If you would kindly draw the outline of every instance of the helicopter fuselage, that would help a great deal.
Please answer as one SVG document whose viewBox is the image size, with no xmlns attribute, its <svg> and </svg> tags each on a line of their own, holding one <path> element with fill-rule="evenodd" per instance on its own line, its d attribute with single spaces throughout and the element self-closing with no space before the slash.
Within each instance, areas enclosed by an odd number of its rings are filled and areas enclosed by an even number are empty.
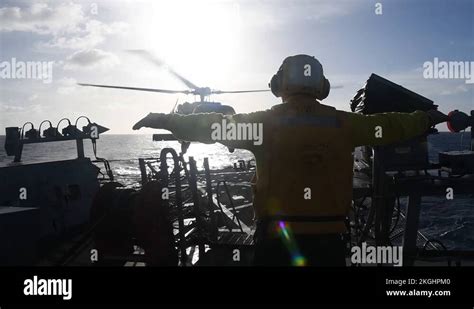
<svg viewBox="0 0 474 309">
<path fill-rule="evenodd" d="M 227 115 L 232 115 L 236 113 L 234 109 L 230 106 L 221 104 L 220 102 L 198 101 L 192 103 L 186 102 L 178 105 L 175 112 L 179 114 L 183 114 L 185 115 L 199 113 L 221 113 Z"/>
</svg>

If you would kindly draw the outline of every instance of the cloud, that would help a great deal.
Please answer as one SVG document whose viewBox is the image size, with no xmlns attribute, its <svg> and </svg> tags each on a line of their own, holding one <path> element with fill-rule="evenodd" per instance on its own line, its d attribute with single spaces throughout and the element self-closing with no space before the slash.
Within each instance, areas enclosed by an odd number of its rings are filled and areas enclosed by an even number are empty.
<svg viewBox="0 0 474 309">
<path fill-rule="evenodd" d="M 451 90 L 444 90 L 439 94 L 445 96 L 449 95 L 453 95 L 467 92 L 469 91 L 465 84 L 461 84 L 463 85 L 460 85 Z"/>
<path fill-rule="evenodd" d="M 12 112 L 22 112 L 26 110 L 25 107 L 21 106 L 10 105 L 0 104 L 0 111 L 7 113 Z"/>
<path fill-rule="evenodd" d="M 10 102 L 8 103 L 0 103 L 0 112 L 4 113 L 5 114 L 25 114 L 29 115 L 36 112 L 40 111 L 42 107 L 41 104 L 25 104 L 17 102 Z M 12 118 L 14 119 L 7 119 L 10 120 L 16 120 L 16 118 Z M 5 120 L 7 120 L 6 117 Z"/>
<path fill-rule="evenodd" d="M 31 95 L 29 98 L 28 96 L 28 101 L 34 101 L 38 99 L 38 94 L 35 94 Z"/>
<path fill-rule="evenodd" d="M 118 33 L 123 33 L 127 31 L 127 24 L 120 22 L 113 23 L 108 25 L 96 20 L 90 20 L 84 24 L 83 29 L 79 29 L 74 35 L 55 36 L 49 41 L 39 44 L 38 48 L 50 48 L 73 49 L 89 49 L 94 47 L 101 43 L 105 40 L 106 36 Z"/>
<path fill-rule="evenodd" d="M 0 32 L 11 32 L 15 31 L 30 32 L 42 35 L 49 35 L 53 37 L 45 42 L 41 42 L 36 45 L 38 49 L 52 48 L 71 49 L 83 49 L 92 48 L 103 42 L 108 35 L 127 32 L 128 24 L 122 22 L 118 22 L 107 24 L 89 17 L 85 15 L 81 5 L 72 3 L 53 4 L 41 3 L 33 3 L 25 7 L 6 7 L 0 8 Z"/>
<path fill-rule="evenodd" d="M 116 65 L 120 62 L 117 56 L 111 53 L 98 49 L 87 49 L 75 52 L 67 58 L 64 68 L 66 70 L 86 69 L 110 68 Z"/>
<path fill-rule="evenodd" d="M 311 3 L 309 14 L 304 17 L 308 20 L 312 20 L 317 21 L 323 23 L 333 18 L 338 17 L 349 15 L 354 9 L 358 5 L 354 2 L 350 1 L 341 1 L 337 2 L 333 1 L 320 1 L 322 2 Z"/>
<path fill-rule="evenodd" d="M 75 91 L 75 90 L 77 87 L 77 82 L 75 79 L 66 77 L 61 79 L 56 82 L 58 86 L 57 91 L 58 94 L 64 95 L 68 95 Z"/>
<path fill-rule="evenodd" d="M 302 21 L 311 21 L 320 23 L 324 23 L 336 18 L 348 15 L 361 5 L 365 5 L 360 1 L 339 1 L 325 0 L 315 1 L 307 0 L 305 1 L 281 1 L 278 6 L 273 2 L 251 2 L 251 8 L 242 14 L 246 14 L 246 25 L 250 28 L 261 27 L 268 29 L 287 26 L 287 24 Z"/>
<path fill-rule="evenodd" d="M 77 30 L 77 25 L 85 19 L 80 5 L 69 3 L 63 3 L 51 8 L 47 3 L 34 3 L 27 7 L 23 8 L 17 7 L 6 7 L 0 8 L 0 31 L 8 32 L 15 31 L 21 31 L 32 32 L 40 34 L 56 34 L 60 32 L 73 32 Z"/>
</svg>

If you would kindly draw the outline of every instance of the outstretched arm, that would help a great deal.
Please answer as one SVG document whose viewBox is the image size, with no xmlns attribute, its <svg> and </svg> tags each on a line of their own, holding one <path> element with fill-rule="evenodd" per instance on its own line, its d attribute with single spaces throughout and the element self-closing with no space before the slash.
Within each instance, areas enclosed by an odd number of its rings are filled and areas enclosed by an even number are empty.
<svg viewBox="0 0 474 309">
<path fill-rule="evenodd" d="M 434 110 L 428 112 L 418 111 L 411 113 L 382 113 L 370 115 L 366 115 L 354 113 L 345 113 L 352 127 L 351 134 L 352 134 L 353 146 L 371 145 L 371 146 L 392 144 L 393 143 L 404 141 L 423 134 L 432 126 L 445 121 L 449 118 L 442 113 Z"/>
<path fill-rule="evenodd" d="M 146 127 L 158 129 L 164 129 L 172 132 L 175 137 L 181 140 L 193 142 L 212 143 L 216 142 L 211 139 L 211 124 L 217 122 L 221 122 L 223 115 L 216 113 L 198 114 L 186 115 L 174 114 L 150 113 L 133 126 L 133 130 L 137 130 L 143 127 Z"/>
<path fill-rule="evenodd" d="M 176 138 L 185 141 L 206 143 L 208 144 L 218 142 L 232 148 L 250 149 L 253 145 L 252 141 L 247 139 L 243 140 L 235 139 L 226 139 L 222 138 L 222 134 L 219 135 L 217 131 L 221 128 L 224 120 L 228 124 L 232 123 L 237 124 L 263 123 L 265 112 L 256 112 L 247 114 L 224 115 L 220 113 L 202 113 L 186 115 L 174 114 L 167 114 L 151 113 L 134 125 L 132 129 L 137 130 L 143 127 L 147 127 L 159 129 L 165 129 L 171 131 Z"/>
</svg>

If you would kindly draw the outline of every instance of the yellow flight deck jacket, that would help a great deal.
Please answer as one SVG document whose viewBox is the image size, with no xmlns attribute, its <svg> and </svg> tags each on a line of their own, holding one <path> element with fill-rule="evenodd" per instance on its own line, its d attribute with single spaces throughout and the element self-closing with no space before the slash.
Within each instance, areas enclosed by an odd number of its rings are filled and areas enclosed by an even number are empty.
<svg viewBox="0 0 474 309">
<path fill-rule="evenodd" d="M 333 219 L 346 216 L 351 206 L 353 173 L 353 147 L 365 145 L 384 145 L 409 139 L 424 133 L 429 129 L 430 123 L 428 115 L 421 111 L 410 113 L 384 113 L 369 115 L 340 111 L 305 97 L 292 97 L 288 102 L 277 105 L 268 110 L 245 114 L 225 115 L 217 113 L 209 113 L 185 115 L 171 114 L 164 120 L 163 128 L 172 131 L 176 138 L 187 141 L 196 141 L 204 143 L 219 142 L 229 147 L 249 150 L 254 154 L 257 166 L 254 202 L 255 213 L 258 219 L 288 217 L 300 218 L 288 221 L 294 234 L 316 234 L 339 233 L 346 231 L 343 219 Z M 247 140 L 214 140 L 213 129 L 216 123 L 222 124 L 224 118 L 226 123 L 241 124 L 263 124 L 263 139 L 260 144 L 246 136 Z M 324 222 L 315 222 L 314 218 L 330 218 Z M 302 222 L 301 218 L 308 218 L 308 222 Z M 273 229 L 276 225 L 270 225 L 269 230 Z M 248 126 L 258 129 L 258 125 Z"/>
</svg>

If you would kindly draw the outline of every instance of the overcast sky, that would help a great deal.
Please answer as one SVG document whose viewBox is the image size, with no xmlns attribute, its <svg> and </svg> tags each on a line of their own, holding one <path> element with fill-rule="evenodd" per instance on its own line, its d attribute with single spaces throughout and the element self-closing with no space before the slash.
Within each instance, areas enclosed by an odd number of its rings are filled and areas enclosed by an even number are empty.
<svg viewBox="0 0 474 309">
<path fill-rule="evenodd" d="M 110 133 L 132 133 L 131 126 L 149 112 L 169 112 L 176 101 L 194 100 L 191 96 L 136 92 L 121 90 L 76 87 L 76 82 L 84 82 L 142 87 L 186 89 L 165 70 L 155 67 L 125 51 L 131 49 L 144 49 L 154 53 L 195 84 L 223 90 L 266 89 L 269 80 L 286 56 L 301 53 L 313 55 L 320 60 L 331 83 L 338 86 L 323 103 L 333 105 L 340 109 L 349 110 L 350 99 L 373 72 L 378 74 L 434 100 L 443 112 L 459 109 L 467 112 L 474 108 L 474 84 L 467 84 L 463 79 L 423 79 L 423 64 L 436 58 L 447 61 L 474 61 L 474 0 L 370 1 L 361 0 L 299 1 L 127 1 L 123 0 L 93 1 L 10 1 L 0 0 L 0 61 L 54 61 L 52 83 L 29 79 L 0 79 L 0 126 L 2 135 L 6 126 L 20 126 L 28 120 L 37 124 L 47 118 L 56 123 L 60 118 L 87 115 L 94 121 L 110 128 Z M 213 96 L 214 100 L 233 105 L 237 112 L 248 112 L 266 109 L 280 102 L 270 93 Z M 381 3 L 382 15 L 376 14 L 377 2 Z M 143 129 L 140 133 L 152 132 Z"/>
</svg>

